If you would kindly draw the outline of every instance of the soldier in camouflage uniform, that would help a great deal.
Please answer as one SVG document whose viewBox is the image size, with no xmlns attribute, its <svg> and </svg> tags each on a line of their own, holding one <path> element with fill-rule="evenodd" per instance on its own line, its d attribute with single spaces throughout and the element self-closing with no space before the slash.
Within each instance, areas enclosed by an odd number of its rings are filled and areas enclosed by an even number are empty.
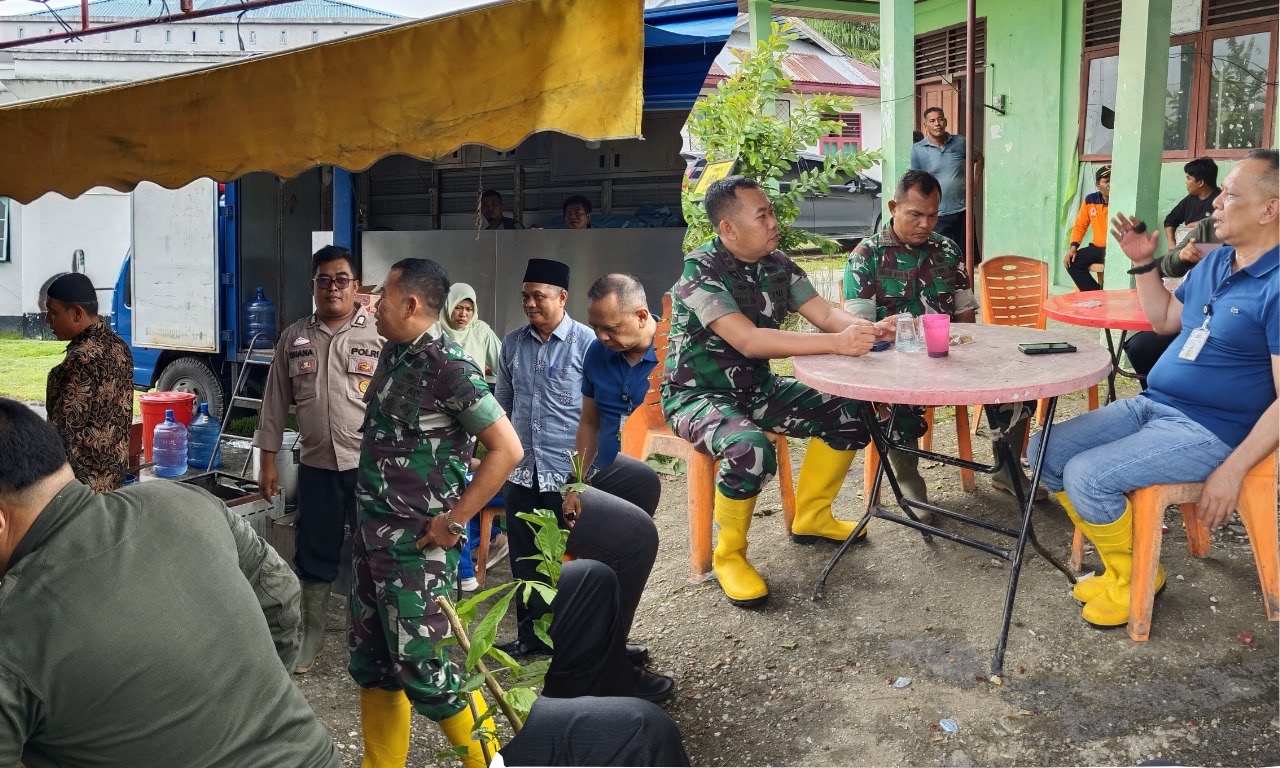
<svg viewBox="0 0 1280 768">
<path fill-rule="evenodd" d="M 938 216 L 940 188 L 936 179 L 926 171 L 909 170 L 900 181 L 889 205 L 891 216 L 888 226 L 856 247 L 848 259 L 843 280 L 845 309 L 854 315 L 873 321 L 892 321 L 901 314 L 919 316 L 928 312 L 949 314 L 955 323 L 974 323 L 977 305 L 959 248 L 953 241 L 933 230 Z M 894 439 L 916 446 L 927 427 L 922 406 L 901 406 L 891 409 L 880 407 L 881 422 L 887 421 L 891 410 L 897 414 L 894 420 Z M 906 498 L 927 502 L 926 485 L 918 470 L 918 457 L 891 449 L 889 459 Z M 999 429 L 1009 432 L 1010 443 L 1020 448 L 1027 425 L 1020 403 L 1000 410 Z M 1001 473 L 992 478 L 993 486 L 1012 493 L 1008 477 Z M 924 522 L 932 521 L 932 513 L 924 509 L 915 513 Z"/>
<path fill-rule="evenodd" d="M 467 767 L 485 765 L 478 743 L 472 740 L 473 715 L 458 691 L 464 679 L 439 642 L 450 635 L 450 626 L 432 598 L 449 595 L 457 584 L 458 540 L 468 521 L 496 493 L 523 453 L 517 435 L 486 385 L 481 371 L 455 342 L 443 333 L 437 321 L 449 289 L 448 277 L 438 263 L 421 259 L 406 259 L 392 266 L 377 311 L 377 330 L 388 339 L 367 392 L 357 490 L 360 520 L 353 542 L 353 578 L 348 639 L 350 653 L 349 672 L 361 688 L 361 719 L 365 745 L 364 768 L 404 765 L 408 748 L 410 707 L 439 724 L 453 745 L 468 745 Z M 469 485 L 464 478 L 478 437 L 488 450 Z"/>
<path fill-rule="evenodd" d="M 835 353 L 855 356 L 867 353 L 878 336 L 891 338 L 892 330 L 852 316 L 821 299 L 799 266 L 777 249 L 778 227 L 771 203 L 756 181 L 733 175 L 710 186 L 704 204 L 719 236 L 686 256 L 683 275 L 673 288 L 672 323 L 662 393 L 663 413 L 674 432 L 704 452 L 719 458 L 714 511 L 719 530 L 712 568 L 730 602 L 746 608 L 760 604 L 768 597 L 767 584 L 746 559 L 747 533 L 759 490 L 776 472 L 776 452 L 765 431 L 811 438 L 800 474 L 792 539 L 798 543 L 841 542 L 854 532 L 854 523 L 834 520 L 830 508 L 858 448 L 869 442 L 860 413 L 865 404 L 820 393 L 790 378 L 772 374 L 767 360 L 797 354 Z M 797 311 L 820 330 L 821 334 L 779 331 L 782 320 Z"/>
</svg>

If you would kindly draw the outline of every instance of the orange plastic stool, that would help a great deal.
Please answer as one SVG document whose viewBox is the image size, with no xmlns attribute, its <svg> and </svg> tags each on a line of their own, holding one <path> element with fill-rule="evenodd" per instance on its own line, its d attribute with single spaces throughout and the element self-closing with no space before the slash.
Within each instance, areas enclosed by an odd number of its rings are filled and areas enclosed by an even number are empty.
<svg viewBox="0 0 1280 768">
<path fill-rule="evenodd" d="M 489 506 L 482 509 L 480 513 L 481 519 L 480 529 L 482 532 L 473 565 L 476 578 L 480 587 L 483 588 L 485 584 L 488 557 L 491 542 L 488 533 L 492 531 L 492 526 L 494 518 L 505 513 L 505 508 L 500 506 Z"/>
<path fill-rule="evenodd" d="M 693 445 L 673 434 L 667 435 L 651 433 L 641 454 L 646 457 L 655 453 L 682 459 L 686 463 L 689 513 L 690 581 L 697 582 L 706 580 L 712 572 L 712 542 L 716 463 L 716 459 L 695 449 Z M 785 532 L 790 534 L 796 507 L 794 483 L 786 436 L 767 432 L 777 451 L 778 477 L 782 498 Z"/>
<path fill-rule="evenodd" d="M 1208 558 L 1211 539 L 1209 530 L 1199 517 L 1198 502 L 1203 490 L 1203 483 L 1154 485 L 1134 491 L 1131 496 L 1133 511 L 1133 563 L 1128 634 L 1134 641 L 1147 641 L 1150 632 L 1155 582 L 1161 547 L 1164 510 L 1175 503 L 1181 508 L 1189 552 L 1197 558 Z M 1273 453 L 1253 468 L 1245 478 L 1237 505 L 1253 551 L 1267 616 L 1270 621 L 1280 621 L 1280 536 L 1277 531 L 1277 454 Z"/>
</svg>

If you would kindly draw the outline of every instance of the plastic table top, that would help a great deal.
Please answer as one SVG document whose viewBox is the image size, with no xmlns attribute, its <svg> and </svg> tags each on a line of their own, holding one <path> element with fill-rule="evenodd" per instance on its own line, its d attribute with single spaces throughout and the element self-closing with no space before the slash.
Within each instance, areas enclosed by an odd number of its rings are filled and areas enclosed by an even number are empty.
<svg viewBox="0 0 1280 768">
<path fill-rule="evenodd" d="M 793 357 L 794 375 L 798 380 L 828 394 L 871 402 L 933 406 L 991 404 L 1029 401 L 1078 391 L 1102 381 L 1112 368 L 1111 356 L 1092 334 L 979 324 L 952 324 L 952 335 L 969 334 L 974 342 L 951 346 L 947 358 L 929 358 L 925 352 L 899 353 L 894 348 L 857 357 L 830 354 Z M 1017 348 L 1020 343 L 1060 342 L 1070 342 L 1079 350 L 1074 353 L 1026 355 Z"/>
<path fill-rule="evenodd" d="M 1113 289 L 1096 291 L 1076 292 L 1050 297 L 1043 305 L 1046 317 L 1065 323 L 1080 326 L 1128 331 L 1152 331 L 1153 327 L 1146 317 L 1141 307 L 1136 289 Z M 1078 306 L 1095 301 L 1100 302 L 1098 306 Z"/>
</svg>

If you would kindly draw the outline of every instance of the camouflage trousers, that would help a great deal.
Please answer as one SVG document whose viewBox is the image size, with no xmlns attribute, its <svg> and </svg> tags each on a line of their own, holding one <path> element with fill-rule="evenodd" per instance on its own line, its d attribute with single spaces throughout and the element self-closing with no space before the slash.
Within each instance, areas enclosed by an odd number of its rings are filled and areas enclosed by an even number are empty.
<svg viewBox="0 0 1280 768">
<path fill-rule="evenodd" d="M 461 711 L 467 703 L 457 692 L 465 681 L 461 668 L 454 664 L 439 642 L 452 635 L 448 620 L 433 600 L 436 595 L 450 597 L 456 582 L 460 552 L 457 548 L 419 550 L 410 535 L 403 532 L 392 540 L 371 541 L 372 535 L 365 533 L 370 524 L 367 520 L 357 527 L 353 540 L 353 566 L 348 633 L 349 675 L 363 688 L 403 690 L 416 711 L 434 721 L 441 721 Z M 389 521 L 380 531 L 392 528 Z"/>
<path fill-rule="evenodd" d="M 773 376 L 758 389 L 748 392 L 701 391 L 681 391 L 663 401 L 664 414 L 673 432 L 703 452 L 720 458 L 717 473 L 717 489 L 726 497 L 739 500 L 755 497 L 777 471 L 776 448 L 764 432 L 780 433 L 792 437 L 818 437 L 836 450 L 854 450 L 865 447 L 870 439 L 860 415 L 864 403 L 821 393 L 789 377 Z"/>
<path fill-rule="evenodd" d="M 919 439 L 926 433 L 928 424 L 925 419 L 926 407 L 875 403 L 876 417 L 882 428 L 887 428 L 891 416 L 893 416 L 893 432 L 890 438 L 897 442 L 905 442 Z M 1035 411 L 1036 401 L 1000 404 L 996 406 L 996 430 L 1002 434 Z M 990 434 L 990 428 L 983 428 Z M 994 440 L 995 435 L 987 434 Z M 981 414 L 978 419 L 982 421 Z"/>
</svg>

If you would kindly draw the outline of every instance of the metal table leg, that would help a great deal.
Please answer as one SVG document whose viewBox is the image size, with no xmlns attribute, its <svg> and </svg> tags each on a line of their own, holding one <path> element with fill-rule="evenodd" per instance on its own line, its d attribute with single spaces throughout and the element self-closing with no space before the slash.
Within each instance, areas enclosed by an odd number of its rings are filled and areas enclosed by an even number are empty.
<svg viewBox="0 0 1280 768">
<path fill-rule="evenodd" d="M 1119 352 L 1114 341 L 1111 329 L 1104 329 L 1109 352 L 1111 358 L 1112 368 L 1107 377 L 1107 397 L 1105 405 L 1116 401 L 1115 381 L 1119 371 Z M 1121 342 L 1123 345 L 1123 334 L 1122 332 Z"/>
<path fill-rule="evenodd" d="M 999 684 L 1002 673 L 1008 635 L 1026 542 L 1030 538 L 1039 553 L 1066 575 L 1073 584 L 1077 580 L 1068 568 L 1044 550 L 1035 539 L 1032 523 L 1035 489 L 1039 484 L 1042 473 L 1044 459 L 1056 409 L 1057 397 L 1049 398 L 1044 428 L 1033 463 L 1033 474 L 1030 487 L 1024 494 L 1020 472 L 1010 472 L 1016 498 L 1022 511 L 1022 526 L 1011 559 L 1011 570 L 996 648 L 991 661 L 991 681 Z M 999 448 L 1005 460 L 1014 461 L 1013 451 L 1006 441 L 1001 441 Z"/>
<path fill-rule="evenodd" d="M 838 548 L 821 573 L 811 598 L 816 601 L 823 598 L 827 578 L 849 547 L 858 540 L 869 521 L 874 516 L 877 505 L 875 501 L 879 496 L 882 480 L 887 478 L 891 489 L 903 510 L 914 519 L 914 515 L 908 507 L 902 503 L 903 496 L 887 457 L 891 442 L 889 438 L 896 420 L 896 408 L 891 416 L 886 430 L 882 431 L 876 418 L 874 409 L 868 406 L 862 410 L 861 416 L 872 440 L 880 454 L 881 459 L 878 470 L 867 498 L 867 509 L 852 533 Z M 932 541 L 929 531 L 921 531 L 926 542 Z"/>
<path fill-rule="evenodd" d="M 824 568 L 814 589 L 812 600 L 823 599 L 827 578 L 852 544 L 857 541 L 871 519 L 877 517 L 917 529 L 928 543 L 936 535 L 1012 562 L 1009 579 L 996 647 L 991 663 L 991 679 L 998 683 L 1002 670 L 1008 635 L 1026 545 L 1029 541 L 1037 552 L 1074 583 L 1076 578 L 1069 568 L 1044 548 L 1036 538 L 1032 521 L 1034 506 L 1034 489 L 1038 487 L 1058 397 L 1049 397 L 1044 435 L 1038 446 L 1030 488 L 1024 488 L 1021 472 L 1011 472 L 1014 495 L 1021 513 L 1021 524 L 1016 530 L 933 505 L 904 499 L 888 458 L 890 447 L 899 448 L 891 440 L 894 419 L 890 419 L 887 428 L 882 428 L 870 407 L 863 410 L 862 418 L 882 459 L 867 500 L 867 509 L 850 536 L 840 546 Z M 1018 466 L 1017 454 L 1005 435 L 995 428 L 998 406 L 988 404 L 985 408 L 989 424 L 1001 436 L 996 442 L 996 462 L 990 466 L 917 449 L 905 449 L 909 452 L 988 474 L 998 472 L 1003 466 Z M 912 510 L 916 506 L 929 509 L 949 519 L 981 528 L 1017 540 L 1013 548 L 1004 548 L 920 522 Z M 875 501 L 883 479 L 887 479 L 904 515 L 893 514 L 880 507 Z"/>
</svg>

